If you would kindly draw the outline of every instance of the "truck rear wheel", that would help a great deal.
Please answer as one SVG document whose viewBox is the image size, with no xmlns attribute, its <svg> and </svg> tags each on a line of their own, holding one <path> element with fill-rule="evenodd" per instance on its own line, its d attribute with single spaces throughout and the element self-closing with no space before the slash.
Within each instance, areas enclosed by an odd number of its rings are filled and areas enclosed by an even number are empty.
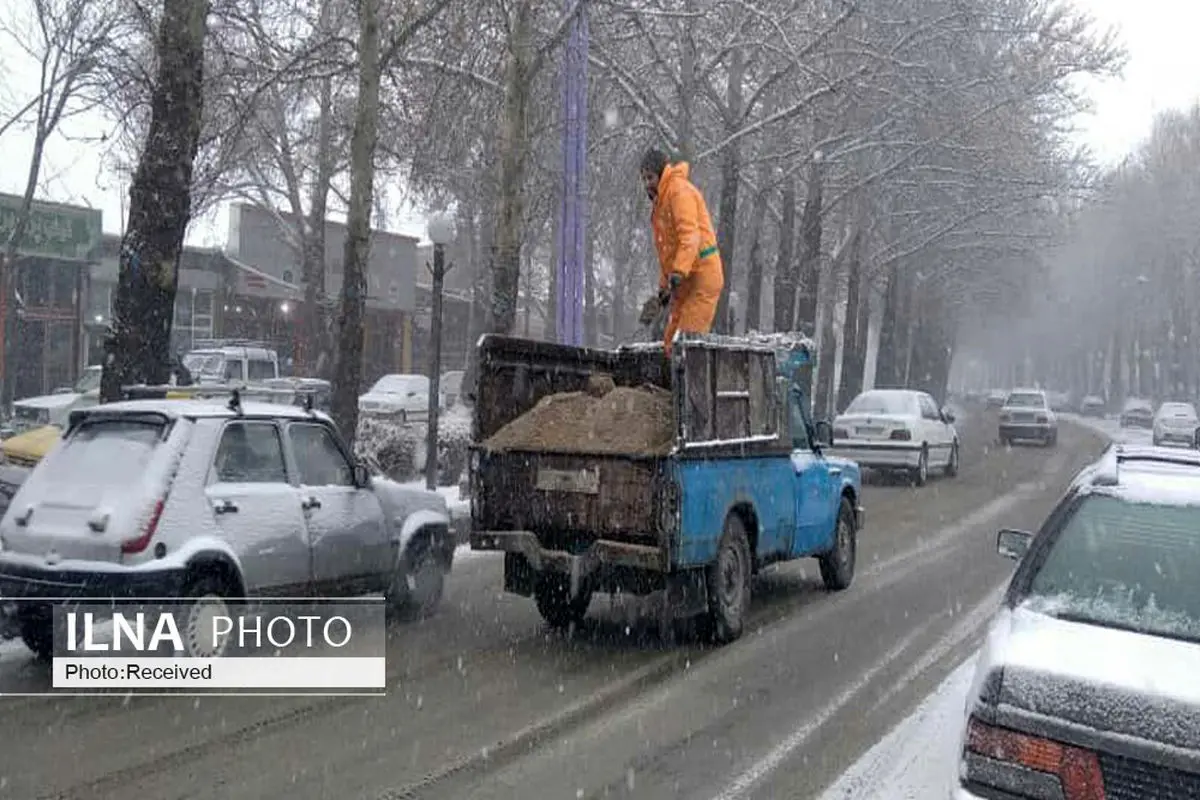
<svg viewBox="0 0 1200 800">
<path fill-rule="evenodd" d="M 835 530 L 834 548 L 827 553 L 818 557 L 819 566 L 822 579 L 826 588 L 832 591 L 844 590 L 850 586 L 855 572 L 857 539 L 856 520 L 854 510 L 848 498 L 842 497 Z"/>
<path fill-rule="evenodd" d="M 750 550 L 743 522 L 737 514 L 732 514 L 726 519 L 715 562 L 707 567 L 706 578 L 711 635 L 714 642 L 722 644 L 736 640 L 743 632 L 745 616 L 749 605 L 752 566 Z"/>
<path fill-rule="evenodd" d="M 577 596 L 571 597 L 569 580 L 564 576 L 542 575 L 536 583 L 534 594 L 536 604 L 539 612 L 548 625 L 557 629 L 565 629 L 581 621 L 585 616 L 592 597 L 592 589 L 583 587 Z"/>
</svg>

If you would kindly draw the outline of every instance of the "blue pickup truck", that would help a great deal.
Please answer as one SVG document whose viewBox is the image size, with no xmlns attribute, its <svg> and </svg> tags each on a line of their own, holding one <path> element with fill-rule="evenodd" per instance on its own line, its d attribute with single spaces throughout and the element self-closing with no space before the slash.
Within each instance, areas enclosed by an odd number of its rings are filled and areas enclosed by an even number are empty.
<svg viewBox="0 0 1200 800">
<path fill-rule="evenodd" d="M 589 349 L 490 335 L 481 340 L 470 472 L 472 549 L 504 552 L 504 590 L 535 599 L 539 612 L 552 627 L 567 627 L 583 618 L 594 592 L 660 594 L 664 630 L 678 619 L 698 618 L 708 636 L 720 644 L 738 638 L 745 627 L 753 573 L 775 562 L 816 556 L 824 583 L 831 590 L 847 589 L 853 578 L 858 533 L 863 523 L 860 470 L 854 462 L 828 457 L 821 450 L 832 434 L 826 422 L 814 424 L 797 376 L 812 363 L 811 343 L 787 336 L 739 337 L 696 336 L 678 339 L 668 360 L 661 346 L 638 346 L 609 350 Z M 654 386 L 669 390 L 674 410 L 674 442 L 656 452 L 600 453 L 580 449 L 495 448 L 487 440 L 550 394 L 585 391 L 591 376 L 608 374 L 616 386 Z"/>
</svg>

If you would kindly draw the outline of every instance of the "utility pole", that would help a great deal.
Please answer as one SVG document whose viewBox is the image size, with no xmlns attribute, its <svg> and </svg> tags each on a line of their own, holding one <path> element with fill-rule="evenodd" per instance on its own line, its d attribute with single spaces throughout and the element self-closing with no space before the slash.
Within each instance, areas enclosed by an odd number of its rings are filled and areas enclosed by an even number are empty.
<svg viewBox="0 0 1200 800">
<path fill-rule="evenodd" d="M 584 295 L 588 217 L 587 133 L 588 115 L 588 30 L 586 10 L 580 10 L 573 19 L 564 52 L 563 79 L 563 166 L 562 199 L 559 238 L 558 288 L 556 329 L 560 343 L 578 346 L 584 343 Z M 565 13 L 572 13 L 575 4 L 572 0 L 564 0 Z"/>
</svg>

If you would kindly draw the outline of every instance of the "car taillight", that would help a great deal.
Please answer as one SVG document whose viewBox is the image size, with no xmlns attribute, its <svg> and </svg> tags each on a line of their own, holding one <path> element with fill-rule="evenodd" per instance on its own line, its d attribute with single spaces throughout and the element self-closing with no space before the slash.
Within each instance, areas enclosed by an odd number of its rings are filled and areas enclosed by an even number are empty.
<svg viewBox="0 0 1200 800">
<path fill-rule="evenodd" d="M 998 418 L 1002 421 L 1008 421 L 1011 415 L 1007 412 L 1001 412 Z"/>
<path fill-rule="evenodd" d="M 136 554 L 146 550 L 155 532 L 164 508 L 165 499 L 159 499 L 156 503 L 141 535 L 133 539 L 126 540 L 121 543 L 121 553 L 126 554 Z"/>
<path fill-rule="evenodd" d="M 912 438 L 910 430 L 905 429 L 893 430 L 890 436 L 890 440 L 903 441 L 908 441 Z"/>
<path fill-rule="evenodd" d="M 1040 423 L 1046 423 L 1048 422 L 1048 418 L 1044 415 L 1038 415 L 1037 418 L 1037 422 Z"/>
<path fill-rule="evenodd" d="M 842 439 L 849 439 L 849 435 L 847 430 L 842 428 L 833 428 L 833 437 L 835 440 Z"/>
<path fill-rule="evenodd" d="M 965 778 L 972 783 L 991 785 L 1009 791 L 1020 790 L 1023 796 L 1034 798 L 1051 797 L 1059 793 L 1043 792 L 1044 782 L 1021 780 L 1025 770 L 1056 776 L 1059 780 L 1061 795 L 1065 800 L 1105 800 L 1104 782 L 1097 755 L 1092 751 L 1052 740 L 986 724 L 971 716 L 968 724 L 965 748 L 967 752 L 998 762 L 985 769 L 972 770 L 969 760 Z M 1005 766 L 1017 768 L 1004 775 Z"/>
</svg>

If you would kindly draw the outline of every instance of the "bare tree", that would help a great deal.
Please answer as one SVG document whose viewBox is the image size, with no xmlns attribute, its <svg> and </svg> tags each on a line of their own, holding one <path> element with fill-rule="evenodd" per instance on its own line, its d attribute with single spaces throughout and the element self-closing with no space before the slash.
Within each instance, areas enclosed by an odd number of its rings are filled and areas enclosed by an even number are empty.
<svg viewBox="0 0 1200 800">
<path fill-rule="evenodd" d="M 203 66 L 209 7 L 208 0 L 164 0 L 156 47 L 157 75 L 152 96 L 149 130 L 131 188 L 129 223 L 121 243 L 119 280 L 112 329 L 106 343 L 107 355 L 102 374 L 101 398 L 105 403 L 119 399 L 124 383 L 165 384 L 169 373 L 168 355 L 180 256 L 192 209 L 193 165 L 199 145 L 203 110 Z"/>
<path fill-rule="evenodd" d="M 106 52 L 123 38 L 123 17 L 119 6 L 98 5 L 87 0 L 28 0 L 7 5 L 8 16 L 0 29 L 38 65 L 38 83 L 35 94 L 0 129 L 0 136 L 11 126 L 30 121 L 33 135 L 32 149 L 20 205 L 0 255 L 0 286 L 5 302 L 3 345 L 4 349 L 1 403 L 7 409 L 13 401 L 16 372 L 14 368 L 18 333 L 17 314 L 22 301 L 16 289 L 19 251 L 30 221 L 32 205 L 39 186 L 43 159 L 47 143 L 65 120 L 94 106 L 103 96 L 102 84 L 96 80 Z"/>
</svg>

